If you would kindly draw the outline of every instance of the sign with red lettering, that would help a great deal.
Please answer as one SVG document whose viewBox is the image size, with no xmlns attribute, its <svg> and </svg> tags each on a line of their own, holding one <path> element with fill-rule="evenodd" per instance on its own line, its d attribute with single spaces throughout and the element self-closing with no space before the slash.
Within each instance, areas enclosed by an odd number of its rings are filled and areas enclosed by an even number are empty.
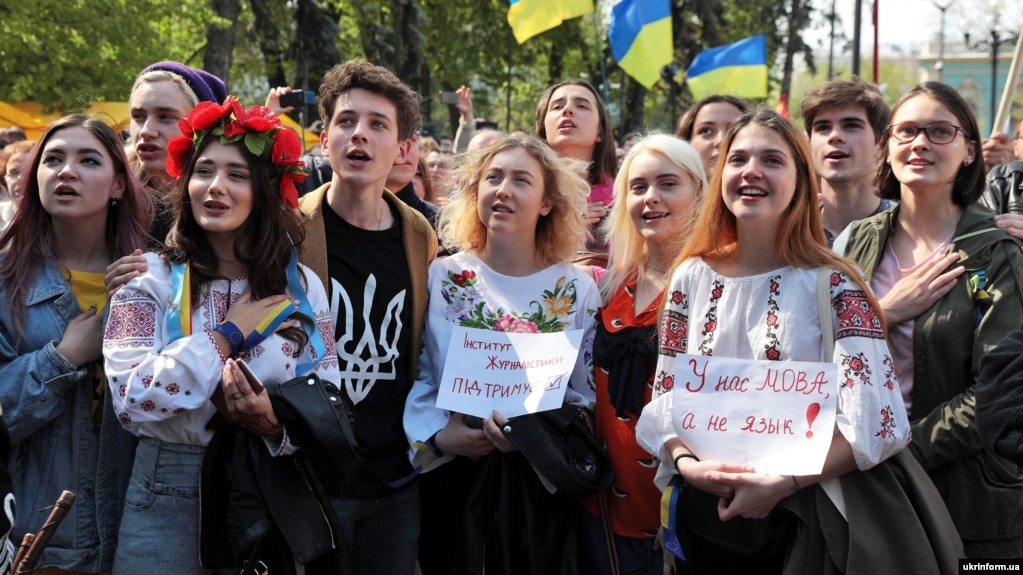
<svg viewBox="0 0 1023 575">
<path fill-rule="evenodd" d="M 561 406 L 571 376 L 575 368 L 583 330 L 572 330 L 555 333 L 510 333 L 457 326 L 453 329 L 444 366 L 436 405 L 449 411 L 489 418 L 495 410 L 508 417 L 554 409 Z"/>
<path fill-rule="evenodd" d="M 674 377 L 672 415 L 675 431 L 682 440 L 700 459 L 750 465 L 759 473 L 793 475 L 820 474 L 830 445 L 837 411 L 837 363 L 747 360 L 708 356 L 678 355 Z"/>
</svg>

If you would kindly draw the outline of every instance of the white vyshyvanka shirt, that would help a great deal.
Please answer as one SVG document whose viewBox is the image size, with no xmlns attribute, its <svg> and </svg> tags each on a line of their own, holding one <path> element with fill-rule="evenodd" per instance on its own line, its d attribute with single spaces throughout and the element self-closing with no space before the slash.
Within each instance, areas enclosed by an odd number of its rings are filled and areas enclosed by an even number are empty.
<svg viewBox="0 0 1023 575">
<path fill-rule="evenodd" d="M 817 300 L 818 269 L 786 267 L 755 276 L 731 278 L 716 273 L 701 257 L 683 261 L 672 276 L 660 330 L 658 363 L 654 385 L 654 399 L 644 409 L 636 430 L 638 444 L 661 460 L 656 480 L 662 489 L 675 470 L 670 455 L 662 449 L 667 440 L 677 436 L 671 422 L 672 389 L 677 354 L 709 355 L 746 359 L 822 362 L 831 360 L 838 364 L 838 394 L 836 426 L 851 446 L 859 470 L 869 469 L 904 448 L 912 437 L 892 359 L 879 316 L 856 283 L 837 270 L 831 273 L 830 283 L 835 345 L 834 358 L 825 358 Z"/>
<path fill-rule="evenodd" d="M 209 398 L 220 385 L 225 361 L 212 335 L 212 330 L 225 316 L 230 306 L 249 286 L 246 278 L 210 281 L 204 302 L 192 309 L 192 334 L 169 342 L 165 313 L 172 302 L 173 288 L 170 265 L 157 254 L 149 252 L 146 256 L 147 271 L 121 288 L 112 299 L 104 339 L 105 369 L 115 411 L 124 427 L 137 436 L 155 438 L 166 442 L 206 446 L 214 433 L 206 426 L 216 409 Z M 306 283 L 307 296 L 315 317 L 311 317 L 325 344 L 324 357 L 316 357 L 311 345 L 307 344 L 298 357 L 294 357 L 294 343 L 275 333 L 255 347 L 245 362 L 263 383 L 287 381 L 297 376 L 296 367 L 300 364 L 315 363 L 313 370 L 322 379 L 338 385 L 340 378 L 329 304 L 322 283 L 310 269 L 300 264 Z"/>
<path fill-rule="evenodd" d="M 516 277 L 501 274 L 491 269 L 475 254 L 462 252 L 449 257 L 435 260 L 428 270 L 429 305 L 425 323 L 423 352 L 420 357 L 418 376 L 406 401 L 404 425 L 411 446 L 410 457 L 415 465 L 429 469 L 451 459 L 450 454 L 424 464 L 421 460 L 422 449 L 416 449 L 448 424 L 451 413 L 435 405 L 453 328 L 459 326 L 523 333 L 554 332 L 582 329 L 583 335 L 574 370 L 563 401 L 564 405 L 587 406 L 595 401 L 595 387 L 592 368 L 592 345 L 596 327 L 595 315 L 600 302 L 599 292 L 592 278 L 582 269 L 570 263 L 554 264 L 528 276 Z"/>
</svg>

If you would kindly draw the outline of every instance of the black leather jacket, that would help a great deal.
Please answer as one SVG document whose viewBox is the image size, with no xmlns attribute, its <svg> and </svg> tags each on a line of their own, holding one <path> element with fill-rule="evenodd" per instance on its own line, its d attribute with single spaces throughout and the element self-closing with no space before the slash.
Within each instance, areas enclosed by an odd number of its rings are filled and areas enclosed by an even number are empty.
<svg viewBox="0 0 1023 575">
<path fill-rule="evenodd" d="M 989 171 L 985 189 L 979 201 L 983 205 L 987 207 L 996 214 L 1010 213 L 1023 214 L 1023 160 L 1016 160 L 997 166 Z"/>
</svg>

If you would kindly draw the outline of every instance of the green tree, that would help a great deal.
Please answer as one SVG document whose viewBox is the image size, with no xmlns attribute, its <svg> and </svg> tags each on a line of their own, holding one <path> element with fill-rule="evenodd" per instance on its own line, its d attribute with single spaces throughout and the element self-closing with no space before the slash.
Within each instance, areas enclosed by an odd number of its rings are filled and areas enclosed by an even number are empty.
<svg viewBox="0 0 1023 575">
<path fill-rule="evenodd" d="M 95 101 L 117 101 L 126 99 L 134 78 L 143 67 L 159 60 L 174 59 L 201 66 L 200 54 L 204 45 L 206 24 L 220 21 L 203 0 L 38 0 L 31 2 L 5 2 L 0 5 L 0 101 L 34 100 L 49 106 L 69 110 L 82 108 Z"/>
</svg>

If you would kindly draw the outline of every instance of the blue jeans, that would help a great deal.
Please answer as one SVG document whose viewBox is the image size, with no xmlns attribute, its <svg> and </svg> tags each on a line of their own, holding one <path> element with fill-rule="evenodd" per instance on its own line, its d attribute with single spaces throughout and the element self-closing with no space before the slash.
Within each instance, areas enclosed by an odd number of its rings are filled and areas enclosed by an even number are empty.
<svg viewBox="0 0 1023 575">
<path fill-rule="evenodd" d="M 640 539 L 614 534 L 615 545 L 621 575 L 661 575 L 663 571 L 663 552 L 659 549 L 654 549 L 655 539 Z M 606 542 L 604 527 L 602 519 L 583 509 L 582 529 L 584 536 L 584 543 L 587 548 L 584 554 L 587 558 L 590 575 L 611 575 L 610 558 Z"/>
<path fill-rule="evenodd" d="M 166 443 L 152 438 L 141 438 L 139 443 L 127 492 L 114 563 L 114 574 L 129 575 L 159 572 L 183 575 L 204 575 L 214 573 L 201 568 L 199 561 L 199 489 L 202 457 L 207 449 L 203 446 Z"/>
<path fill-rule="evenodd" d="M 356 575 L 411 575 L 414 571 L 418 548 L 420 520 L 419 486 L 415 483 L 383 498 L 365 500 L 330 498 L 351 551 L 352 565 Z"/>
</svg>

